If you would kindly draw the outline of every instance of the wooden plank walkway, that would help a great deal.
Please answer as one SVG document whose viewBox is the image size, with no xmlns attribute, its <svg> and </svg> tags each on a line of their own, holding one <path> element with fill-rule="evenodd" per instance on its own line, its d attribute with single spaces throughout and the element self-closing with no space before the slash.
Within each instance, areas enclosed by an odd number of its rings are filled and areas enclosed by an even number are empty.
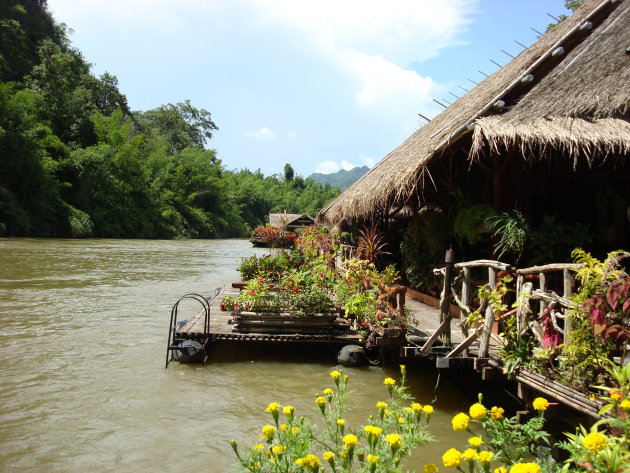
<svg viewBox="0 0 630 473">
<path fill-rule="evenodd" d="M 226 285 L 210 302 L 210 333 L 205 333 L 205 323 L 203 310 L 198 313 L 185 324 L 176 334 L 176 338 L 185 339 L 218 341 L 220 340 L 241 341 L 295 342 L 306 343 L 360 344 L 360 335 L 354 331 L 330 329 L 327 333 L 282 333 L 256 332 L 253 328 L 240 332 L 234 330 L 233 315 L 228 311 L 220 311 L 221 300 L 226 296 L 237 297 L 240 290 Z"/>
<path fill-rule="evenodd" d="M 205 334 L 204 311 L 202 310 L 189 320 L 177 333 L 176 338 L 180 339 L 207 340 L 216 341 L 220 340 L 243 341 L 296 342 L 318 343 L 360 344 L 360 337 L 357 332 L 350 330 L 338 330 L 332 329 L 327 333 L 269 333 L 257 332 L 251 328 L 247 331 L 238 332 L 234 330 L 233 315 L 229 312 L 220 310 L 221 299 L 226 296 L 236 297 L 239 293 L 238 289 L 226 285 L 210 302 L 210 332 Z M 407 297 L 406 305 L 412 312 L 413 327 L 411 340 L 416 340 L 418 344 L 430 337 L 439 326 L 439 310 Z M 453 319 L 451 326 L 453 344 L 459 344 L 464 338 L 458 325 L 459 319 Z"/>
</svg>

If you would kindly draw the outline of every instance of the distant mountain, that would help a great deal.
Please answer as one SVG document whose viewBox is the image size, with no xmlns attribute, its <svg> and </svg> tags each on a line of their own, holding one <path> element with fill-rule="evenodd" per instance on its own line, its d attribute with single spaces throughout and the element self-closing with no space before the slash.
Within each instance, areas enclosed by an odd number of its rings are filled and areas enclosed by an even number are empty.
<svg viewBox="0 0 630 473">
<path fill-rule="evenodd" d="M 316 182 L 323 184 L 327 183 L 334 187 L 337 187 L 344 190 L 354 183 L 360 178 L 369 170 L 369 166 L 364 166 L 360 167 L 356 167 L 348 171 L 343 169 L 335 173 L 326 174 L 318 173 L 314 173 L 310 175 L 310 178 Z"/>
</svg>

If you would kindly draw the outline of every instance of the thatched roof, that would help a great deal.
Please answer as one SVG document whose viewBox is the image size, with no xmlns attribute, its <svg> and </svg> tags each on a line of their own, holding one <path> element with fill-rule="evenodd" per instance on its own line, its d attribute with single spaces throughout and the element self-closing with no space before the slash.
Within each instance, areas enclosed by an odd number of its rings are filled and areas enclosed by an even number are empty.
<svg viewBox="0 0 630 473">
<path fill-rule="evenodd" d="M 427 165 L 441 156 L 462 136 L 477 128 L 476 123 L 484 123 L 476 133 L 477 152 L 485 144 L 516 145 L 523 149 L 536 143 L 546 146 L 557 146 L 561 142 L 563 149 L 602 149 L 607 152 L 628 151 L 628 124 L 609 118 L 590 122 L 586 120 L 561 121 L 560 117 L 616 117 L 626 114 L 628 109 L 628 56 L 624 54 L 629 42 L 619 39 L 628 35 L 628 1 L 589 0 L 570 17 L 551 30 L 505 66 L 482 82 L 417 131 L 329 205 L 320 212 L 318 220 L 328 223 L 357 220 L 380 214 L 389 214 L 404 206 L 425 185 L 432 183 Z M 506 106 L 501 110 L 496 108 L 497 101 L 503 101 Z M 591 94 L 592 82 L 597 82 L 597 93 Z M 503 125 L 502 118 L 508 116 L 512 125 Z M 592 23 L 593 29 L 582 27 L 587 21 Z M 558 47 L 564 47 L 565 54 L 557 54 Z M 618 34 L 616 39 L 608 31 Z M 571 134 L 579 129 L 579 135 Z M 496 115 L 507 109 L 507 113 Z"/>
<path fill-rule="evenodd" d="M 274 226 L 281 227 L 301 227 L 311 225 L 315 223 L 314 218 L 306 214 L 273 213 L 269 214 L 269 224 Z"/>
</svg>

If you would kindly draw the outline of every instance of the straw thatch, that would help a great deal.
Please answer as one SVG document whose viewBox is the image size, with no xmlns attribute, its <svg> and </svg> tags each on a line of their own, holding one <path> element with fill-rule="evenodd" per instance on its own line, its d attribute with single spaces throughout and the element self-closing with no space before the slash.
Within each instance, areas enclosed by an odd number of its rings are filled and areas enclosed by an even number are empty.
<svg viewBox="0 0 630 473">
<path fill-rule="evenodd" d="M 625 10 L 629 1 L 589 0 L 568 19 L 547 33 L 503 68 L 484 80 L 471 91 L 458 100 L 416 132 L 319 213 L 318 220 L 325 223 L 344 221 L 352 222 L 360 219 L 391 215 L 410 202 L 413 197 L 420 195 L 424 186 L 434 186 L 428 167 L 431 162 L 447 153 L 453 143 L 473 129 L 475 120 L 498 112 L 492 106 L 499 100 L 505 101 L 508 107 L 515 104 L 522 97 L 527 98 L 535 84 L 543 85 L 541 79 L 556 67 L 571 67 L 566 58 L 551 55 L 561 45 L 569 51 L 575 51 L 576 45 L 585 44 L 585 52 L 573 60 L 579 66 L 583 60 L 590 60 L 587 70 L 594 68 L 601 62 L 604 71 L 592 71 L 589 80 L 601 80 L 603 91 L 607 91 L 608 73 L 620 67 L 618 56 L 602 58 L 589 53 L 589 45 L 598 41 L 601 23 L 617 8 Z M 535 126 L 529 126 L 533 139 L 550 147 L 562 140 L 564 148 L 583 150 L 604 148 L 611 152 L 618 149 L 627 150 L 627 142 L 611 141 L 603 135 L 593 136 L 607 128 L 608 122 L 594 122 L 593 126 L 587 127 L 586 122 L 576 125 L 574 120 L 573 127 L 555 122 L 555 137 L 542 137 L 534 132 Z M 626 113 L 628 100 L 628 90 L 618 92 L 627 82 L 618 83 L 611 90 L 617 90 L 613 97 L 585 98 L 574 89 L 581 80 L 576 76 L 571 90 L 573 98 L 566 105 L 557 105 L 558 116 L 587 113 L 597 116 Z M 478 147 L 489 142 L 496 146 L 515 143 L 522 148 L 531 145 L 523 143 L 524 135 L 518 130 L 500 130 L 496 122 L 487 122 L 480 133 Z M 582 136 L 590 136 L 590 142 L 571 146 L 572 140 L 580 138 L 572 135 L 567 139 L 567 130 L 575 130 L 578 126 Z M 539 118 L 547 116 L 546 112 L 552 109 L 546 104 L 534 100 L 540 112 L 529 115 Z M 579 26 L 588 20 L 595 24 L 595 32 L 581 30 Z M 534 75 L 534 82 L 522 82 L 522 78 L 530 73 Z M 582 92 L 588 96 L 588 86 L 581 82 Z M 557 101 L 566 91 L 556 89 Z M 606 42 L 612 42 L 617 49 L 620 44 L 609 37 Z M 548 132 L 552 129 L 553 119 L 546 123 Z M 625 12 L 620 21 L 627 27 Z M 548 89 L 541 89 L 541 94 L 555 86 L 550 84 Z M 623 137 L 627 137 L 627 128 L 623 128 Z M 619 80 L 618 73 L 612 81 Z"/>
<path fill-rule="evenodd" d="M 274 226 L 281 227 L 286 227 L 290 229 L 306 227 L 314 224 L 315 222 L 314 218 L 306 214 L 273 213 L 269 213 L 269 224 Z"/>
</svg>

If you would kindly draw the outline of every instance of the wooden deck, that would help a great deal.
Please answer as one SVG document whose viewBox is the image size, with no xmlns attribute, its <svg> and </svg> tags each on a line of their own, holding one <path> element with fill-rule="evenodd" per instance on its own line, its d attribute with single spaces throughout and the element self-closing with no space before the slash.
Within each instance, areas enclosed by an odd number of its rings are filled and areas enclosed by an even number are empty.
<svg viewBox="0 0 630 473">
<path fill-rule="evenodd" d="M 311 330 L 307 329 L 299 331 L 294 328 L 276 327 L 278 330 L 271 329 L 267 326 L 262 330 L 257 331 L 254 323 L 249 324 L 247 328 L 235 329 L 235 324 L 231 312 L 220 310 L 220 303 L 224 296 L 238 297 L 239 290 L 226 285 L 210 302 L 210 329 L 208 334 L 205 330 L 204 310 L 200 311 L 183 326 L 176 334 L 176 338 L 185 339 L 219 341 L 223 340 L 238 341 L 294 342 L 305 343 L 324 343 L 355 344 L 360 343 L 360 337 L 358 333 L 340 326 L 332 326 L 325 330 Z M 262 324 L 258 325 L 262 328 Z"/>
<path fill-rule="evenodd" d="M 308 333 L 313 331 L 308 329 L 298 330 L 285 327 L 274 331 L 268 329 L 257 331 L 254 323 L 245 329 L 235 330 L 235 324 L 231 313 L 220 309 L 220 303 L 224 296 L 236 297 L 240 290 L 226 285 L 210 302 L 210 331 L 206 333 L 203 309 L 189 320 L 176 334 L 176 338 L 183 339 L 219 341 L 219 340 L 318 343 L 359 344 L 361 340 L 358 333 L 341 325 L 333 326 L 325 333 Z M 410 337 L 411 347 L 418 346 L 432 335 L 439 325 L 439 310 L 410 298 L 405 301 L 407 306 L 412 312 L 412 317 L 414 328 Z M 460 343 L 463 338 L 462 332 L 457 325 L 459 319 L 454 319 L 451 325 L 452 337 L 454 344 Z"/>
</svg>

